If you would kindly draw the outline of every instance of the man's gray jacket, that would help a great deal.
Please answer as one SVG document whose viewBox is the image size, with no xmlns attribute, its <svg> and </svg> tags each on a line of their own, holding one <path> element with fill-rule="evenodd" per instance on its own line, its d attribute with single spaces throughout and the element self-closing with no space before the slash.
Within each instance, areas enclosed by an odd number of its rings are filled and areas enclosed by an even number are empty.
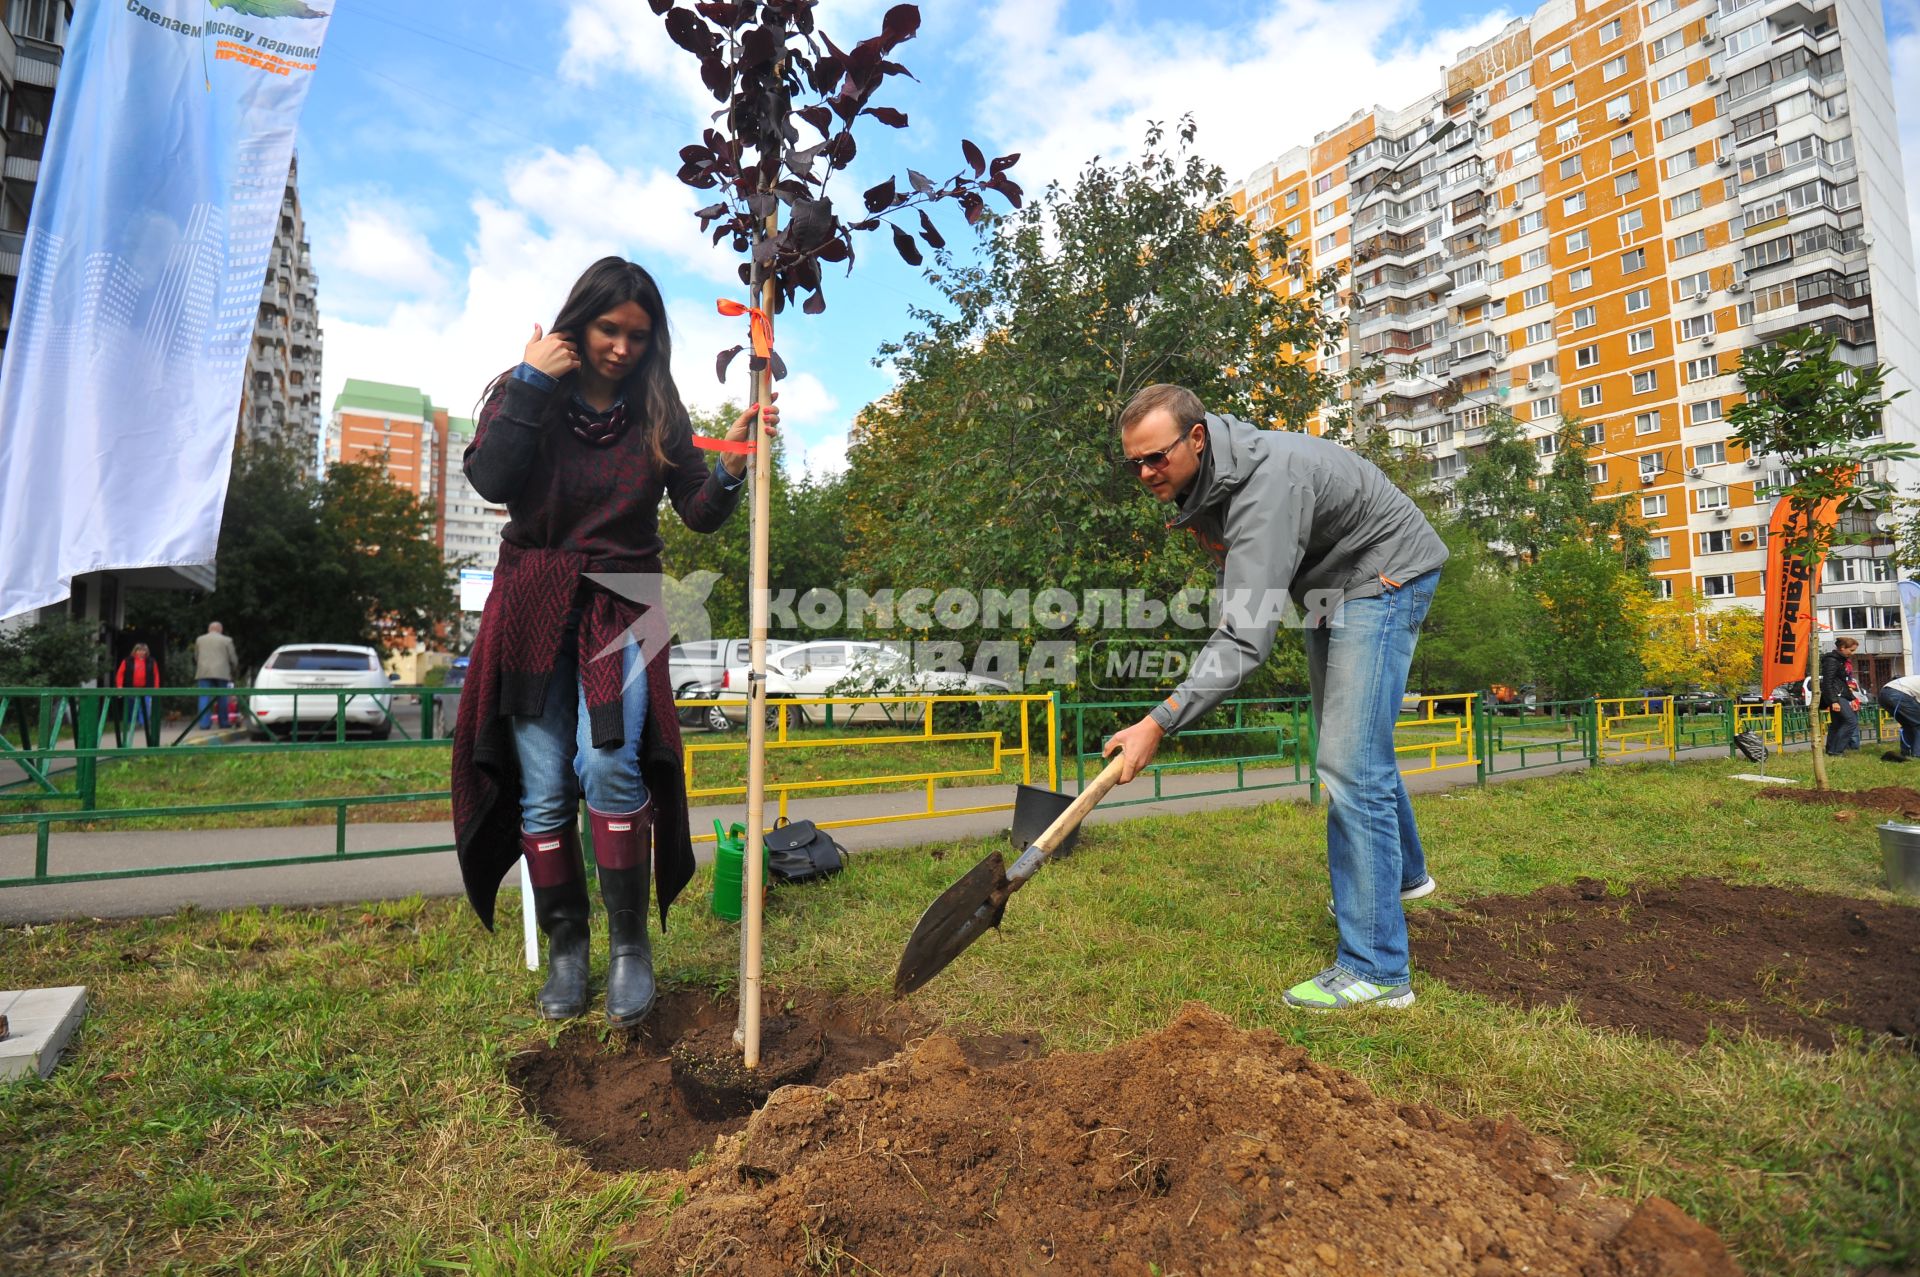
<svg viewBox="0 0 1920 1277">
<path fill-rule="evenodd" d="M 1206 451 L 1194 482 L 1181 497 L 1171 526 L 1192 532 L 1221 569 L 1222 621 L 1195 659 L 1192 673 L 1150 716 L 1169 733 L 1180 731 L 1234 692 L 1270 654 L 1291 600 L 1309 618 L 1335 612 L 1340 601 L 1374 596 L 1442 565 L 1450 552 L 1417 506 L 1376 467 L 1341 445 L 1302 432 L 1259 429 L 1235 418 L 1208 414 Z"/>
</svg>

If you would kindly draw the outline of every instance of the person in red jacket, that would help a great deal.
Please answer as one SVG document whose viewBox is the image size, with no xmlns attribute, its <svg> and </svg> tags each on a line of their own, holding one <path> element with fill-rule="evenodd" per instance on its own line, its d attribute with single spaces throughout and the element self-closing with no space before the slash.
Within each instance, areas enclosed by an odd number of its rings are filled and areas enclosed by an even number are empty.
<svg viewBox="0 0 1920 1277">
<path fill-rule="evenodd" d="M 590 909 L 576 829 L 578 802 L 585 798 L 609 936 L 606 1018 L 617 1029 L 640 1023 L 654 1005 L 656 990 L 646 914 L 651 883 L 662 918 L 694 870 L 685 780 L 664 642 L 642 662 L 638 634 L 665 621 L 658 599 L 634 600 L 608 580 L 657 581 L 662 570 L 659 506 L 668 500 L 689 529 L 707 534 L 721 527 L 739 503 L 748 457 L 731 451 L 712 467 L 700 451 L 670 369 L 670 341 L 663 300 L 652 277 L 630 261 L 608 256 L 578 279 L 548 333 L 535 326 L 520 363 L 489 385 L 463 467 L 476 492 L 508 508 L 494 580 L 472 651 L 454 740 L 451 785 L 457 852 L 470 903 L 489 928 L 500 877 L 524 856 L 538 924 L 548 939 L 550 976 L 535 1002 L 542 1017 L 557 1020 L 583 1014 L 587 1000 Z M 727 432 L 729 441 L 745 440 L 758 408 L 748 408 Z M 773 435 L 778 409 L 768 408 L 764 426 Z"/>
<path fill-rule="evenodd" d="M 162 683 L 161 669 L 145 643 L 137 643 L 130 655 L 119 664 L 115 675 L 114 686 L 122 688 L 160 687 Z M 137 732 L 152 722 L 153 696 L 129 698 L 133 706 L 132 725 Z"/>
</svg>

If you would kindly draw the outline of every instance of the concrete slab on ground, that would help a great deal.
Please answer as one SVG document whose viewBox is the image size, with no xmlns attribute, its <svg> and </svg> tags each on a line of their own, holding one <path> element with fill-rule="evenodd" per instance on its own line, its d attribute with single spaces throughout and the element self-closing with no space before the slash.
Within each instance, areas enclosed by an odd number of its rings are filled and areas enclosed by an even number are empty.
<svg viewBox="0 0 1920 1277">
<path fill-rule="evenodd" d="M 51 1074 L 87 1010 L 85 986 L 64 987 L 0 991 L 0 1016 L 7 1023 L 7 1035 L 0 1039 L 0 1084 L 34 1073 L 43 1078 Z"/>
</svg>

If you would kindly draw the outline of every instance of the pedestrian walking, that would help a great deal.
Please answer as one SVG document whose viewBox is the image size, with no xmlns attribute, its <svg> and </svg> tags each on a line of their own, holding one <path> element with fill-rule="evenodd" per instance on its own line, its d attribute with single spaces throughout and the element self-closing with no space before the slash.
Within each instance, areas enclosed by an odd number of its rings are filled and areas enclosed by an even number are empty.
<svg viewBox="0 0 1920 1277">
<path fill-rule="evenodd" d="M 1836 638 L 1832 650 L 1822 654 L 1820 668 L 1821 699 L 1828 712 L 1828 720 L 1825 752 L 1830 756 L 1841 755 L 1858 746 L 1858 711 L 1860 704 L 1860 690 L 1852 658 L 1859 645 L 1857 639 L 1843 635 Z"/>
<path fill-rule="evenodd" d="M 231 689 L 239 672 L 239 658 L 234 643 L 225 633 L 221 621 L 209 622 L 207 631 L 195 639 L 195 679 L 200 688 Z M 217 695 L 212 698 L 201 696 L 195 726 L 212 727 L 209 703 L 216 702 L 220 728 L 229 727 L 229 696 Z"/>
<path fill-rule="evenodd" d="M 130 654 L 119 663 L 114 676 L 114 686 L 120 688 L 157 688 L 163 685 L 160 665 L 152 656 L 149 645 L 137 642 Z M 127 719 L 135 732 L 151 728 L 154 698 L 150 696 L 140 696 L 121 700 L 122 719 Z M 125 714 L 126 705 L 132 705 L 132 715 Z"/>
</svg>

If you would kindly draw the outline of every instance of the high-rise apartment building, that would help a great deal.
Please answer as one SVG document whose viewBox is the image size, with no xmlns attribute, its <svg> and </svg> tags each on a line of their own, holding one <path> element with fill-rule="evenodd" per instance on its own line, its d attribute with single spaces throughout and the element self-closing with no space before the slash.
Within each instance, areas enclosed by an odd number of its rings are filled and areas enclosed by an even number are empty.
<svg viewBox="0 0 1920 1277">
<path fill-rule="evenodd" d="M 1385 378 L 1356 392 L 1355 419 L 1427 449 L 1438 481 L 1459 475 L 1498 411 L 1516 418 L 1547 466 L 1571 417 L 1580 420 L 1596 495 L 1631 502 L 1652 535 L 1654 576 L 1664 593 L 1683 583 L 1731 605 L 1761 605 L 1769 482 L 1783 481 L 1776 458 L 1746 455 L 1730 437 L 1725 411 L 1739 400 L 1741 350 L 1812 324 L 1837 335 L 1848 361 L 1887 363 L 1901 388 L 1920 377 L 1920 320 L 1884 28 L 1877 0 L 1554 0 L 1453 61 L 1431 93 L 1403 109 L 1365 111 L 1253 173 L 1235 195 L 1254 228 L 1284 227 L 1299 267 L 1343 271 L 1349 343 L 1334 364 L 1381 360 Z M 1874 681 L 1904 669 L 1890 545 L 1884 539 L 1838 551 L 1817 598 L 1824 622 L 1860 637 Z M 1898 400 L 1884 423 L 1888 436 L 1920 443 L 1920 398 Z M 1274 263 L 1273 286 L 1290 292 L 1302 286 L 1284 263 Z M 1893 478 L 1910 492 L 1920 475 L 1909 465 Z"/>
<path fill-rule="evenodd" d="M 435 499 L 439 486 L 435 481 L 435 459 L 444 449 L 448 417 L 445 409 L 438 408 L 418 388 L 348 378 L 333 405 L 325 452 L 328 462 L 383 461 L 390 480 L 421 498 Z"/>
<path fill-rule="evenodd" d="M 317 284 L 297 186 L 298 156 L 290 165 L 247 361 L 236 443 L 273 439 L 298 445 L 304 458 L 315 457 L 321 437 L 321 369 L 323 344 L 317 313 Z"/>
<path fill-rule="evenodd" d="M 474 434 L 474 422 L 463 418 L 448 418 L 447 442 L 443 455 L 439 505 L 442 553 L 449 561 L 465 555 L 477 567 L 492 568 L 498 555 L 502 529 L 508 518 L 506 507 L 486 500 L 474 490 L 463 469 L 464 453 Z"/>
<path fill-rule="evenodd" d="M 4 27 L 0 29 L 0 111 L 4 111 L 4 129 L 0 131 L 0 350 L 4 347 L 11 320 L 26 230 L 37 184 L 72 8 L 71 0 L 7 0 Z"/>
</svg>

